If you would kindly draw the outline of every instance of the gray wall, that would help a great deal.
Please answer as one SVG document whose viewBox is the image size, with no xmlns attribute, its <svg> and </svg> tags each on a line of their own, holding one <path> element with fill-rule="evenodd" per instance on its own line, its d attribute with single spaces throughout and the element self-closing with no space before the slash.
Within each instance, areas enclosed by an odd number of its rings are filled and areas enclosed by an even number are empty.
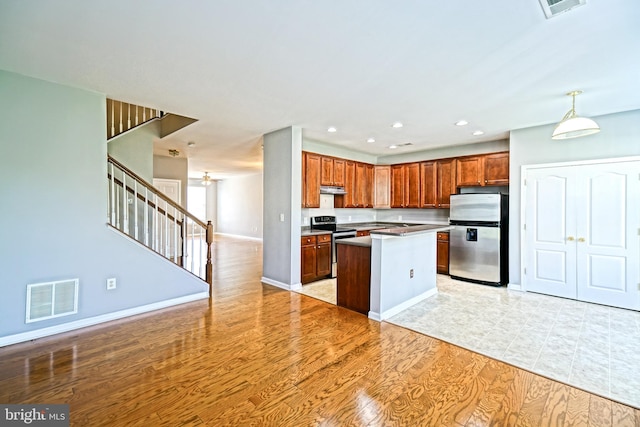
<svg viewBox="0 0 640 427">
<path fill-rule="evenodd" d="M 263 234 L 263 279 L 287 286 L 300 284 L 300 225 L 301 193 L 302 189 L 301 180 L 301 171 L 302 135 L 301 129 L 296 127 L 290 127 L 264 135 L 264 150 L 263 157 L 264 161 L 263 184 L 264 203 Z M 280 215 L 284 216 L 284 221 L 280 221 Z"/>
<path fill-rule="evenodd" d="M 3 151 L 0 161 L 0 231 L 0 317 L 0 338 L 63 324 L 208 291 L 207 285 L 143 247 L 107 228 L 106 100 L 104 95 L 0 71 L 0 141 Z M 30 284 L 71 278 L 80 278 L 79 312 L 74 315 L 29 324 L 25 324 L 26 285 Z M 117 278 L 117 290 L 106 291 L 106 280 L 109 276 Z"/>
<path fill-rule="evenodd" d="M 512 131 L 510 142 L 510 236 L 509 240 L 510 248 L 510 283 L 520 285 L 520 256 L 521 176 L 521 166 L 527 165 L 622 157 L 640 155 L 640 110 L 626 112 L 596 117 L 592 117 L 601 127 L 601 133 L 580 138 L 558 141 L 550 139 L 555 125 L 547 125 Z"/>
<path fill-rule="evenodd" d="M 254 174 L 234 177 L 222 180 L 217 182 L 217 232 L 261 239 L 263 234 L 263 173 L 259 172 Z"/>
<path fill-rule="evenodd" d="M 171 157 L 155 155 L 153 158 L 153 178 L 181 180 L 181 206 L 186 209 L 187 205 L 188 168 L 188 159 L 180 157 Z"/>
<path fill-rule="evenodd" d="M 160 130 L 160 123 L 157 119 L 153 121 L 143 124 L 132 130 L 109 140 L 107 149 L 109 154 L 151 184 L 153 180 L 153 139 L 158 137 Z"/>
</svg>

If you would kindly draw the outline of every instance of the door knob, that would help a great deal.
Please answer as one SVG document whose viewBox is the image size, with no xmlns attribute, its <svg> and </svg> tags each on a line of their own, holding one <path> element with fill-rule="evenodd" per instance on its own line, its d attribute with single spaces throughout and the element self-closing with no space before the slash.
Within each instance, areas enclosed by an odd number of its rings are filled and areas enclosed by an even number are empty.
<svg viewBox="0 0 640 427">
<path fill-rule="evenodd" d="M 585 242 L 586 239 L 582 237 L 580 237 L 579 239 L 578 237 L 578 242 Z"/>
<path fill-rule="evenodd" d="M 568 239 L 566 240 L 570 241 L 574 241 L 576 239 L 572 236 L 570 236 L 566 238 Z"/>
</svg>

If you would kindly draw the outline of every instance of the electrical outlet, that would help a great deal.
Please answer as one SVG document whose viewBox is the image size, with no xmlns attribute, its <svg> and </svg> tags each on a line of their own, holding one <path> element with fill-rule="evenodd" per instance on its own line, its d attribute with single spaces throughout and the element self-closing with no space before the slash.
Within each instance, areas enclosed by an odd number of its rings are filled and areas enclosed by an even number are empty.
<svg viewBox="0 0 640 427">
<path fill-rule="evenodd" d="M 351 222 L 352 218 L 351 216 L 348 216 L 348 221 Z"/>
<path fill-rule="evenodd" d="M 413 278 L 414 276 L 414 269 L 410 269 L 410 278 Z"/>
<path fill-rule="evenodd" d="M 398 221 L 402 221 L 402 217 L 400 214 L 398 217 Z"/>
<path fill-rule="evenodd" d="M 111 290 L 116 289 L 116 278 L 108 278 L 107 281 L 107 285 L 106 283 L 107 290 Z"/>
<path fill-rule="evenodd" d="M 280 222 L 284 222 L 285 221 L 285 217 L 284 213 L 280 213 L 279 218 Z"/>
</svg>

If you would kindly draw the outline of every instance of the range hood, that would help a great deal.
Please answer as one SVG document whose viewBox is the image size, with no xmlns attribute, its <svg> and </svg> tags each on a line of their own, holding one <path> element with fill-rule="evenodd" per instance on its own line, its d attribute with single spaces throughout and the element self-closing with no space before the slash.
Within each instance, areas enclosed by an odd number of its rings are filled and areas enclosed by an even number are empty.
<svg viewBox="0 0 640 427">
<path fill-rule="evenodd" d="M 345 187 L 335 186 L 320 186 L 320 194 L 324 194 L 341 195 L 347 194 L 347 193 L 344 188 Z"/>
</svg>

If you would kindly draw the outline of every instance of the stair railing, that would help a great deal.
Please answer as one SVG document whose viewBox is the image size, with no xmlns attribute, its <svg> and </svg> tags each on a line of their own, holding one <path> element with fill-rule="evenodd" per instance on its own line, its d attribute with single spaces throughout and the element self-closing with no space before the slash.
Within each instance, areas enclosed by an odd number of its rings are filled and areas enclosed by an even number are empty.
<svg viewBox="0 0 640 427">
<path fill-rule="evenodd" d="M 159 110 L 107 98 L 107 131 L 108 139 L 112 138 L 127 131 L 152 119 L 163 117 L 164 113 Z"/>
<path fill-rule="evenodd" d="M 205 223 L 194 216 L 125 166 L 110 156 L 108 156 L 107 176 L 108 180 L 108 223 L 113 227 L 204 280 L 208 283 L 211 291 L 212 277 L 212 255 L 211 246 L 213 239 L 213 227 L 211 221 Z"/>
</svg>

